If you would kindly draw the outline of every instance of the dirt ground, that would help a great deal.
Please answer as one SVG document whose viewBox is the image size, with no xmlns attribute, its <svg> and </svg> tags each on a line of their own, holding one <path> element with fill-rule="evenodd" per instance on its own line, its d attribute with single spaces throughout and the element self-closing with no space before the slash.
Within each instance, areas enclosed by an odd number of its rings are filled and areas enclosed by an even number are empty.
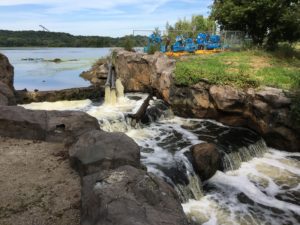
<svg viewBox="0 0 300 225">
<path fill-rule="evenodd" d="M 80 221 L 80 180 L 76 172 L 71 169 L 62 144 L 13 139 L 0 137 L 0 225 L 79 225 Z"/>
</svg>

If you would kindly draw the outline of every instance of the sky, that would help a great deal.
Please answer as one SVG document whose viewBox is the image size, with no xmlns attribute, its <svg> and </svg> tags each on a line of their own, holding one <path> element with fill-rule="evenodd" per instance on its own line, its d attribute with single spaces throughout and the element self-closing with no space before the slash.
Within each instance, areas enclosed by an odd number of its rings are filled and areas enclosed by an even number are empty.
<svg viewBox="0 0 300 225">
<path fill-rule="evenodd" d="M 163 30 L 167 21 L 172 25 L 180 18 L 186 17 L 188 19 L 195 14 L 201 14 L 208 17 L 209 11 L 209 7 L 214 0 L 0 0 L 0 29 L 13 30 L 42 30 L 38 25 L 43 25 L 51 31 L 58 32 L 65 32 L 77 35 L 92 35 L 117 37 L 132 34 L 133 30 L 153 30 L 156 26 Z M 144 35 L 148 33 L 140 31 L 134 33 Z"/>
</svg>

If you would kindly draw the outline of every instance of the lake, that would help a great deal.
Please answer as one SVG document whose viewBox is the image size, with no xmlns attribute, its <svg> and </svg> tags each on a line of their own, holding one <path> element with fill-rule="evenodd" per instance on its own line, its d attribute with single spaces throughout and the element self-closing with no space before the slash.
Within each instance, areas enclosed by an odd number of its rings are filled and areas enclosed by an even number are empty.
<svg viewBox="0 0 300 225">
<path fill-rule="evenodd" d="M 97 59 L 106 56 L 110 53 L 110 48 L 0 48 L 0 52 L 8 57 L 10 62 L 14 67 L 15 74 L 14 85 L 16 90 L 20 90 L 25 88 L 28 90 L 32 90 L 36 89 L 41 90 L 56 90 L 75 87 L 85 87 L 91 84 L 80 77 L 79 78 L 80 73 L 85 70 L 88 70 Z M 57 59 L 57 57 L 63 61 L 59 63 L 51 62 L 49 60 Z"/>
</svg>

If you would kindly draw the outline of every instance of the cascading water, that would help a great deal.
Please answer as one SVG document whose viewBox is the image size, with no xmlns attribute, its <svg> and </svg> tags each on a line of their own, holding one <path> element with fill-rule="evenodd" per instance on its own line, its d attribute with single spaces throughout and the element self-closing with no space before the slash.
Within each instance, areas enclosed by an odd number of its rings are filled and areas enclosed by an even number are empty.
<svg viewBox="0 0 300 225">
<path fill-rule="evenodd" d="M 276 150 L 269 149 L 259 135 L 247 129 L 227 127 L 215 121 L 174 117 L 171 110 L 160 100 L 155 99 L 151 101 L 145 115 L 141 119 L 141 123 L 132 128 L 129 114 L 135 114 L 148 96 L 143 94 L 128 94 L 123 98 L 117 80 L 116 86 L 117 103 L 113 107 L 105 97 L 106 104 L 92 103 L 90 100 L 58 103 L 34 103 L 23 107 L 36 109 L 79 110 L 84 111 L 97 118 L 102 129 L 108 131 L 119 131 L 124 132 L 135 140 L 141 148 L 141 160 L 148 170 L 163 178 L 175 188 L 183 203 L 184 210 L 190 219 L 199 224 L 295 224 L 300 223 L 300 209 L 299 205 L 300 199 L 300 154 L 280 152 Z M 189 151 L 190 147 L 204 141 L 215 143 L 222 156 L 222 172 L 218 171 L 215 176 L 202 184 L 191 163 Z"/>
<path fill-rule="evenodd" d="M 107 105 L 116 105 L 118 100 L 124 98 L 124 88 L 120 79 L 116 79 L 116 72 L 114 66 L 113 67 L 110 63 L 106 84 L 105 85 L 105 98 L 104 103 Z"/>
</svg>

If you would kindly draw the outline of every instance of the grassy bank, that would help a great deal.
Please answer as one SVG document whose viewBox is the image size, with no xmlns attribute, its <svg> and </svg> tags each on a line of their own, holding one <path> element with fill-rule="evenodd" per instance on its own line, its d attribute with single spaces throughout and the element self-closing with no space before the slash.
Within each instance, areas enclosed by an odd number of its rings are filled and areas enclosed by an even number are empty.
<svg viewBox="0 0 300 225">
<path fill-rule="evenodd" d="M 196 55 L 180 58 L 177 63 L 175 74 L 177 84 L 188 85 L 194 84 L 202 80 L 206 80 L 210 83 L 224 85 L 224 84 L 231 85 L 238 88 L 245 88 L 252 87 L 256 88 L 260 86 L 270 86 L 290 90 L 300 83 L 300 55 L 298 51 L 293 51 L 289 50 L 281 50 L 280 52 L 270 53 L 260 50 L 252 50 L 236 52 L 226 52 L 210 55 Z"/>
</svg>

